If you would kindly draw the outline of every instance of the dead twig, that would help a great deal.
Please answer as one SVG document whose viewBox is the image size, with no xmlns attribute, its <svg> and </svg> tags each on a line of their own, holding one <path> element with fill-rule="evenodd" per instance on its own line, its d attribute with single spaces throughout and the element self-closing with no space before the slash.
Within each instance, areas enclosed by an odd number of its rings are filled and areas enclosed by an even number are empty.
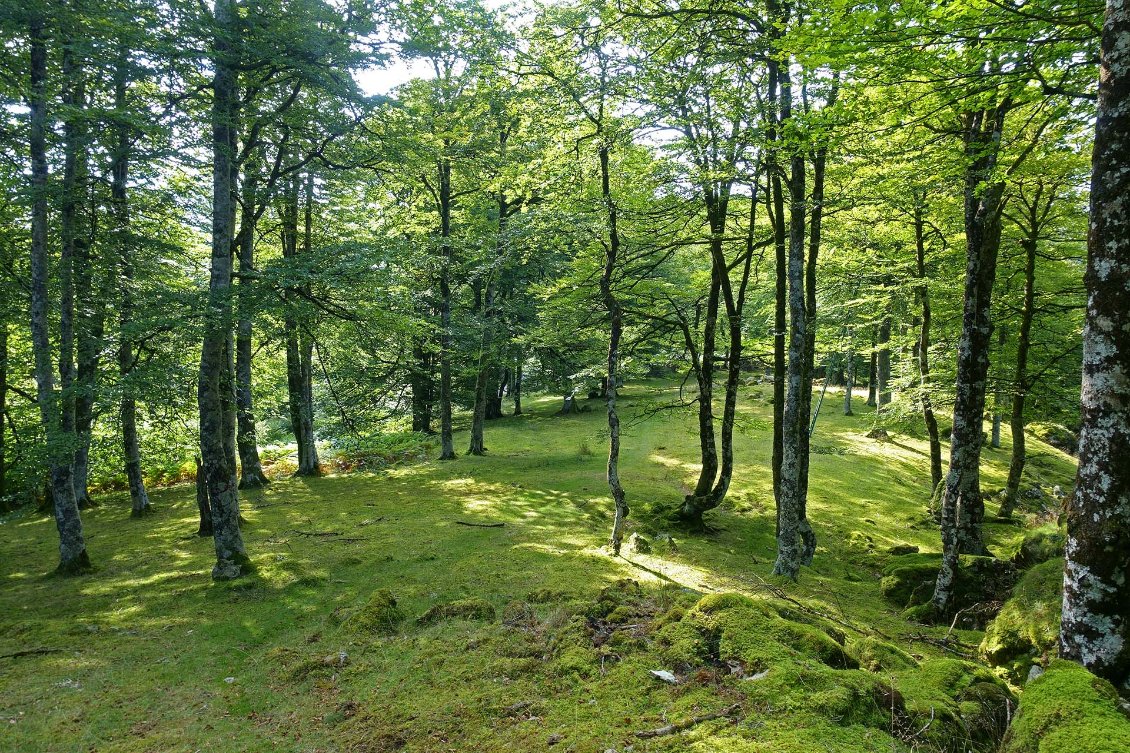
<svg viewBox="0 0 1130 753">
<path fill-rule="evenodd" d="M 64 649 L 40 647 L 39 648 L 27 649 L 18 651 L 11 653 L 0 655 L 0 659 L 13 658 L 36 655 L 42 655 L 56 653 L 62 653 Z"/>
<path fill-rule="evenodd" d="M 332 531 L 319 532 L 317 531 L 305 531 L 294 529 L 292 529 L 288 532 L 298 535 L 310 537 L 322 537 L 343 536 L 342 532 Z"/>
<path fill-rule="evenodd" d="M 702 723 L 722 718 L 733 718 L 741 708 L 741 703 L 736 703 L 720 711 L 695 717 L 651 730 L 638 731 L 634 733 L 637 738 L 645 739 L 666 736 L 679 733 Z"/>
<path fill-rule="evenodd" d="M 479 523 L 463 521 L 455 521 L 455 524 L 469 527 L 492 528 L 500 528 L 505 526 L 505 523 L 501 522 L 495 523 Z"/>
</svg>

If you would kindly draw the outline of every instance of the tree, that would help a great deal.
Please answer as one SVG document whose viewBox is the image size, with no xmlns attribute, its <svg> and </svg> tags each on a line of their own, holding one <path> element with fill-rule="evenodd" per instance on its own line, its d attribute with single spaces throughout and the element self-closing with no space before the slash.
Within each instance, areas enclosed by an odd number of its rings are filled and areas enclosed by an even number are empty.
<svg viewBox="0 0 1130 753">
<path fill-rule="evenodd" d="M 1126 159 L 1130 145 L 1130 9 L 1125 4 L 1108 0 L 1102 36 L 1098 105 L 1092 161 L 1091 212 L 1086 279 L 1088 296 L 1084 334 L 1082 425 L 1076 486 L 1067 514 L 1068 538 L 1066 550 L 1060 654 L 1079 663 L 1124 688 L 1130 680 L 1130 577 L 1126 552 L 1130 550 L 1130 425 L 1130 255 L 1130 222 L 1126 205 L 1130 192 L 1130 165 Z"/>
</svg>

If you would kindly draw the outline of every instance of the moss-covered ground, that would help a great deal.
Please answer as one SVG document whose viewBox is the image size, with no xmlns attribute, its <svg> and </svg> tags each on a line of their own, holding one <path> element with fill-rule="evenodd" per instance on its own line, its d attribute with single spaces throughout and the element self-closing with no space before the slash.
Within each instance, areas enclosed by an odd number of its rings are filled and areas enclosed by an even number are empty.
<svg viewBox="0 0 1130 753">
<path fill-rule="evenodd" d="M 982 633 L 913 624 L 879 591 L 892 546 L 918 546 L 923 555 L 939 550 L 938 534 L 924 512 L 930 495 L 926 445 L 920 431 L 893 431 L 889 441 L 867 439 L 874 415 L 858 401 L 854 418 L 838 415 L 839 398 L 826 400 L 813 441 L 809 514 L 821 542 L 814 565 L 794 584 L 770 576 L 774 553 L 769 388 L 751 386 L 742 397 L 735 480 L 726 505 L 708 515 L 708 533 L 683 532 L 665 521 L 695 478 L 697 439 L 691 414 L 667 411 L 637 422 L 653 401 L 671 397 L 670 385 L 640 382 L 623 390 L 624 432 L 621 473 L 633 510 L 629 530 L 650 538 L 652 551 L 612 558 L 604 547 L 611 518 L 604 473 L 603 405 L 575 416 L 555 417 L 561 398 L 527 399 L 525 415 L 487 424 L 487 456 L 401 465 L 382 472 L 287 480 L 242 495 L 245 537 L 257 574 L 231 583 L 211 582 L 212 541 L 195 537 L 195 500 L 190 486 L 154 492 L 154 515 L 131 520 L 126 498 L 116 495 L 83 515 L 95 573 L 71 578 L 52 577 L 57 544 L 52 521 L 25 510 L 0 524 L 0 655 L 37 651 L 0 659 L 0 749 L 7 751 L 575 751 L 885 751 L 989 749 L 1014 699 L 986 668 L 972 664 Z M 1071 457 L 1034 439 L 1028 482 L 1070 485 Z M 1019 525 L 989 522 L 990 547 L 1011 557 L 1024 533 Z M 1009 448 L 985 449 L 984 487 L 1003 487 Z M 684 723 L 682 731 L 648 738 L 635 734 Z M 673 683 L 650 674 L 669 670 Z"/>
</svg>

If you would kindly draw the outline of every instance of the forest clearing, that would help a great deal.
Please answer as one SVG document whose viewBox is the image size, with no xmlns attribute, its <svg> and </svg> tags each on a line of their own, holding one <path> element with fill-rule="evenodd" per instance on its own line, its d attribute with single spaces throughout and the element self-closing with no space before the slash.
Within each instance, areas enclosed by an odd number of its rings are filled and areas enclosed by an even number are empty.
<svg viewBox="0 0 1130 753">
<path fill-rule="evenodd" d="M 1120 0 L 362 0 L 0 0 L 0 752 L 211 751 L 382 751 L 1130 753 L 1130 1 Z"/>
<path fill-rule="evenodd" d="M 122 522 L 129 497 L 119 494 L 86 516 L 91 550 L 104 565 L 86 579 L 43 579 L 41 566 L 53 546 L 50 521 L 29 514 L 0 525 L 0 558 L 12 567 L 0 596 L 0 655 L 33 647 L 59 647 L 59 652 L 5 661 L 2 713 L 7 749 L 55 751 L 324 750 L 543 750 L 556 740 L 560 750 L 842 751 L 960 750 L 965 741 L 996 742 L 1011 697 L 1004 686 L 982 706 L 969 705 L 975 683 L 998 682 L 982 662 L 980 631 L 924 626 L 901 617 L 903 605 L 882 596 L 883 573 L 900 562 L 936 568 L 940 545 L 923 507 L 927 447 L 920 430 L 868 440 L 873 413 L 821 416 L 809 503 L 823 542 L 807 576 L 795 585 L 774 580 L 769 386 L 743 390 L 738 450 L 745 459 L 731 501 L 711 518 L 712 532 L 687 536 L 646 512 L 676 502 L 695 468 L 695 436 L 685 418 L 653 418 L 624 434 L 625 470 L 634 480 L 635 526 L 651 551 L 626 547 L 622 559 L 608 557 L 603 458 L 597 453 L 604 417 L 595 399 L 593 411 L 558 417 L 559 398 L 531 400 L 529 413 L 492 424 L 490 454 L 452 462 L 404 462 L 384 472 L 279 481 L 243 497 L 244 532 L 257 572 L 227 585 L 210 585 L 210 541 L 195 536 L 196 510 L 191 486 L 155 492 L 153 516 Z M 785 640 L 768 620 L 739 625 L 750 635 L 725 636 L 718 658 L 689 656 L 675 625 L 703 596 L 739 593 L 785 615 L 776 627 L 804 637 Z M 1055 523 L 1053 488 L 1072 479 L 1072 458 L 1032 437 L 1033 481 L 1049 494 L 1026 503 L 1021 520 L 989 526 L 990 547 L 1002 560 L 1013 558 L 1025 536 Z M 402 615 L 395 624 L 373 630 L 352 625 L 350 616 L 387 588 Z M 1125 750 L 1130 720 L 1098 732 L 1076 719 L 1071 735 L 1093 734 L 1096 746 L 1074 750 Z M 675 388 L 649 383 L 627 385 L 622 395 L 627 416 Z M 639 739 L 636 734 L 734 706 L 739 710 L 672 736 Z M 985 485 L 1000 488 L 1007 474 L 1007 445 L 985 458 Z M 1036 632 L 1053 623 L 1059 605 L 1026 616 Z M 1014 682 L 1022 682 L 1045 642 L 1012 667 Z M 471 605 L 470 611 L 423 621 L 451 604 Z M 895 717 L 879 689 L 899 691 Z M 679 679 L 672 685 L 649 675 L 652 670 L 669 670 Z M 919 547 L 918 555 L 891 555 L 900 548 Z"/>
</svg>

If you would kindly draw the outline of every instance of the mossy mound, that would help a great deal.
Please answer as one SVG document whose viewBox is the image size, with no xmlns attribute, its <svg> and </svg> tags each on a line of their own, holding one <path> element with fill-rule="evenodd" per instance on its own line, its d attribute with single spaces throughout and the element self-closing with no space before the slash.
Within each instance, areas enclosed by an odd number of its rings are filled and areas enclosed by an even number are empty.
<svg viewBox="0 0 1130 753">
<path fill-rule="evenodd" d="M 918 661 L 908 653 L 894 645 L 869 636 L 858 637 L 854 635 L 848 638 L 845 647 L 847 651 L 863 669 L 873 672 L 886 672 L 918 668 Z"/>
<path fill-rule="evenodd" d="M 393 633 L 405 618 L 403 610 L 399 607 L 395 598 L 389 589 L 379 589 L 371 595 L 366 604 L 348 616 L 344 622 L 346 627 L 357 632 L 368 633 Z"/>
<path fill-rule="evenodd" d="M 653 605 L 646 604 L 645 594 L 639 583 L 630 579 L 621 579 L 602 589 L 596 601 L 587 608 L 585 613 L 589 618 L 605 620 L 612 623 L 629 623 L 648 612 L 654 610 Z"/>
<path fill-rule="evenodd" d="M 842 644 L 818 624 L 784 617 L 767 602 L 732 593 L 706 595 L 678 620 L 663 627 L 658 634 L 658 640 L 666 658 L 678 665 L 689 667 L 736 661 L 752 673 L 765 670 L 784 659 L 813 659 L 833 668 L 855 668 L 859 665 L 845 650 Z"/>
<path fill-rule="evenodd" d="M 1024 570 L 1045 562 L 1054 558 L 1062 558 L 1064 554 L 1066 535 L 1063 529 L 1053 526 L 1043 526 L 1026 530 L 1012 559 L 1017 568 Z"/>
<path fill-rule="evenodd" d="M 434 605 L 416 620 L 418 624 L 423 625 L 454 619 L 491 621 L 495 618 L 496 612 L 494 606 L 482 598 L 470 598 Z"/>
<path fill-rule="evenodd" d="M 1002 753 L 1130 753 L 1130 720 L 1120 712 L 1118 694 L 1110 683 L 1095 676 L 1079 665 L 1061 660 L 1052 661 L 1047 671 L 1025 687 L 1018 711 L 1001 748 Z"/>
<path fill-rule="evenodd" d="M 1012 563 L 991 557 L 963 555 L 959 558 L 959 566 L 954 588 L 954 610 L 965 609 L 979 603 L 1001 601 L 1007 599 L 1017 578 L 1017 569 Z M 897 608 L 906 609 L 927 604 L 933 593 L 941 559 L 940 554 L 911 554 L 892 558 L 883 572 L 880 587 L 883 596 Z M 977 629 L 981 625 L 969 625 Z"/>
<path fill-rule="evenodd" d="M 931 659 L 925 661 L 915 670 L 891 672 L 892 684 L 901 693 L 908 725 L 915 729 L 923 728 L 922 736 L 933 748 L 946 751 L 992 750 L 1004 734 L 1015 700 L 1008 688 L 985 667 L 957 659 Z"/>
<path fill-rule="evenodd" d="M 1054 652 L 1058 640 L 1062 603 L 1063 559 L 1053 559 L 1036 566 L 1025 573 L 995 619 L 987 626 L 984 638 L 980 646 L 980 653 L 992 666 L 1001 666 L 1022 658 L 1015 668 L 1018 680 L 1025 673 L 1033 658 L 1045 657 Z"/>
<path fill-rule="evenodd" d="M 1078 449 L 1078 436 L 1068 428 L 1060 424 L 1038 422 L 1034 422 L 1027 425 L 1026 430 L 1031 434 L 1050 445 L 1067 453 L 1074 455 Z"/>
</svg>

